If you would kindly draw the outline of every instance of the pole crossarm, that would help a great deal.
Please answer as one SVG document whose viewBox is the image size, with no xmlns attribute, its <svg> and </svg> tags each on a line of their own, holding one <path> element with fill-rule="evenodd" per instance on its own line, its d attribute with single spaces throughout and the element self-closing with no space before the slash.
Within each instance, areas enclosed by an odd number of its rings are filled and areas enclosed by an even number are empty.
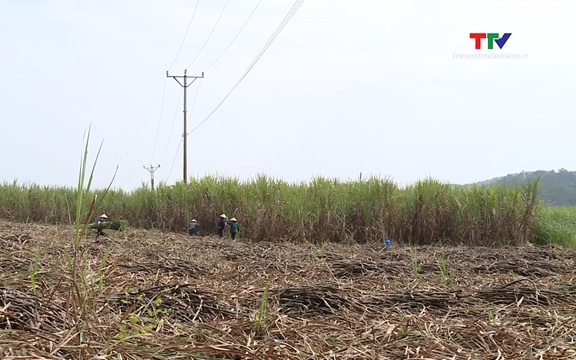
<svg viewBox="0 0 576 360">
<path fill-rule="evenodd" d="M 143 168 L 150 172 L 151 178 L 151 187 L 153 192 L 154 190 L 154 172 L 160 168 L 160 165 L 158 165 L 155 167 L 152 165 L 151 164 L 149 168 L 143 165 Z"/>
</svg>

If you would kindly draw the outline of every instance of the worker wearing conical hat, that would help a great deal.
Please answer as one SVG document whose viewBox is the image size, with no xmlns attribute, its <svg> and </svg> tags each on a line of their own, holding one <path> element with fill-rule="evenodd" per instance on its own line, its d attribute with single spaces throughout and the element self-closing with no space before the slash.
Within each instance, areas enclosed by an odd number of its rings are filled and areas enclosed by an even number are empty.
<svg viewBox="0 0 576 360">
<path fill-rule="evenodd" d="M 104 213 L 99 216 L 98 216 L 96 220 L 97 224 L 100 224 L 105 222 L 109 220 L 108 216 Z M 102 228 L 99 227 L 97 230 L 97 235 L 100 236 L 100 235 L 105 236 L 104 231 L 103 233 Z"/>
<path fill-rule="evenodd" d="M 240 229 L 240 227 L 235 217 L 232 217 L 227 223 L 230 229 L 231 238 L 234 240 L 236 236 Z"/>
<path fill-rule="evenodd" d="M 196 219 L 192 219 L 189 224 L 188 229 L 189 235 L 193 236 L 198 234 L 199 227 L 198 223 Z"/>
</svg>

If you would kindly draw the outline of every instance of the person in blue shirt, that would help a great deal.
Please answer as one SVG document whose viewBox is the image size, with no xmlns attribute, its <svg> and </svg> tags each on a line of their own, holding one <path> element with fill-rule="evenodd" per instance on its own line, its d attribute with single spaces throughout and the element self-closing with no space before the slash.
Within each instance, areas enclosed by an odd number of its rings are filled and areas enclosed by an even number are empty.
<svg viewBox="0 0 576 360">
<path fill-rule="evenodd" d="M 227 222 L 227 217 L 225 214 L 221 214 L 218 222 L 218 226 L 217 228 L 220 239 L 221 238 L 223 237 L 224 230 L 226 226 Z"/>
</svg>

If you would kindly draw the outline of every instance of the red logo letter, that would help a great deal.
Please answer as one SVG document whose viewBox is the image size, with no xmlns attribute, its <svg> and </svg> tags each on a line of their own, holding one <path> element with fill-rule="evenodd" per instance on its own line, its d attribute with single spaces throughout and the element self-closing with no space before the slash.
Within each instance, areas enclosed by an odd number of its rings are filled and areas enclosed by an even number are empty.
<svg viewBox="0 0 576 360">
<path fill-rule="evenodd" d="M 475 49 L 481 49 L 481 39 L 485 38 L 487 37 L 486 33 L 470 33 L 470 37 L 471 39 L 475 39 Z"/>
</svg>

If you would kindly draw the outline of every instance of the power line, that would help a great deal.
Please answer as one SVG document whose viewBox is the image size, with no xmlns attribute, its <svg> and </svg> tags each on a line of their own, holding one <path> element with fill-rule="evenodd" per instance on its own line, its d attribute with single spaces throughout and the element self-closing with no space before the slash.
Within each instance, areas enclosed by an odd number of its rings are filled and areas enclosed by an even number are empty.
<svg viewBox="0 0 576 360">
<path fill-rule="evenodd" d="M 166 90 L 167 78 L 165 80 L 164 86 L 162 99 L 160 112 L 158 121 L 157 130 L 156 136 L 152 153 L 150 161 L 151 163 L 154 157 L 158 139 L 158 137 L 160 129 L 161 120 L 163 112 L 164 103 Z"/>
<path fill-rule="evenodd" d="M 229 49 L 232 44 L 240 34 L 251 18 L 262 1 L 263 0 L 259 0 L 247 19 L 244 23 L 230 42 L 218 57 L 207 67 L 205 71 L 209 70 L 224 54 Z"/>
<path fill-rule="evenodd" d="M 169 70 L 171 70 L 180 53 L 183 46 L 192 23 L 196 12 L 199 1 L 200 0 L 197 0 L 196 3 L 193 13 L 190 20 L 186 31 L 183 39 L 180 46 L 178 51 L 172 63 L 169 68 Z"/>
<path fill-rule="evenodd" d="M 194 110 L 197 98 L 199 93 L 200 87 L 202 82 L 200 81 L 199 80 L 198 85 L 194 99 L 192 105 L 190 112 L 190 116 Z"/>
<path fill-rule="evenodd" d="M 189 132 L 192 133 L 205 123 L 219 108 L 227 99 L 243 80 L 248 74 L 251 70 L 256 64 L 265 52 L 271 45 L 283 29 L 294 15 L 305 0 L 296 0 L 292 7 L 288 12 L 282 21 L 268 40 L 264 46 L 260 51 L 256 57 L 239 79 L 232 87 L 224 97 L 212 111 L 196 126 Z"/>
<path fill-rule="evenodd" d="M 182 146 L 183 137 L 182 137 L 179 143 L 178 147 L 176 151 L 175 156 L 173 161 L 169 172 L 167 176 L 166 181 L 167 182 L 172 172 L 177 159 L 178 159 L 178 157 L 181 144 Z"/>
<path fill-rule="evenodd" d="M 171 138 L 176 120 L 177 116 L 178 116 L 180 103 L 182 95 L 182 93 L 179 93 L 179 96 L 175 112 L 173 122 L 171 128 L 170 134 L 168 138 L 168 142 L 166 146 L 160 162 L 161 163 L 163 163 Z"/>
<path fill-rule="evenodd" d="M 192 61 L 188 66 L 187 68 L 190 68 L 195 61 L 203 50 L 206 45 L 211 37 L 221 18 L 228 4 L 229 0 L 226 0 L 226 2 L 217 20 L 212 29 L 201 48 L 198 52 L 194 59 Z"/>
<path fill-rule="evenodd" d="M 124 184 L 129 180 L 131 180 L 137 176 L 139 176 L 138 173 L 140 170 L 139 166 L 136 168 L 132 168 L 134 169 L 121 173 L 120 175 L 116 180 L 115 182 L 117 185 Z"/>
</svg>

